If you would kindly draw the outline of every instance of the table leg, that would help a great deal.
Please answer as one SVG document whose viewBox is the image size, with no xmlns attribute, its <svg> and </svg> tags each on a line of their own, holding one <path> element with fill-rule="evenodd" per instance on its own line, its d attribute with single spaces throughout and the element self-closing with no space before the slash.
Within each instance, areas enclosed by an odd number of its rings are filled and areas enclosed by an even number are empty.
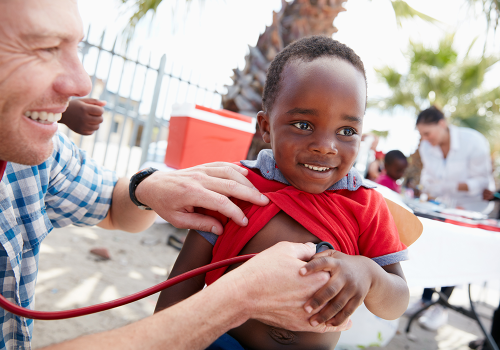
<svg viewBox="0 0 500 350">
<path fill-rule="evenodd" d="M 410 331 L 411 325 L 414 320 L 424 311 L 430 307 L 436 304 L 440 304 L 444 307 L 451 309 L 463 315 L 473 319 L 477 322 L 481 330 L 485 337 L 486 341 L 492 350 L 500 350 L 494 340 L 491 336 L 489 332 L 487 332 L 475 311 L 471 295 L 471 286 L 469 283 L 468 290 L 471 309 L 469 310 L 449 304 L 447 296 L 442 293 L 437 291 L 433 288 L 433 293 L 438 293 L 439 297 L 437 301 L 431 303 L 418 310 L 415 314 L 411 316 L 407 324 L 406 331 L 407 335 Z"/>
<path fill-rule="evenodd" d="M 469 284 L 468 288 L 469 298 L 471 309 L 472 314 L 473 313 L 474 317 L 482 331 L 485 336 L 485 341 L 487 342 L 491 349 L 495 350 L 499 350 L 499 349 L 495 341 L 492 337 L 490 333 L 491 332 L 487 332 L 479 318 L 475 310 L 472 299 L 471 294 L 471 285 Z"/>
</svg>

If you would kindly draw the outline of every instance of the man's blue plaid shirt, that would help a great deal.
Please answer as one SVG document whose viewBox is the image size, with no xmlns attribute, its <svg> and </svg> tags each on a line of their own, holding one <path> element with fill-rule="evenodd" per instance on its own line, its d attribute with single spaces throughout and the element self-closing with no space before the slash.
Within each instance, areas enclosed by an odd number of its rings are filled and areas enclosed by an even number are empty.
<svg viewBox="0 0 500 350">
<path fill-rule="evenodd" d="M 112 192 L 117 180 L 114 173 L 100 167 L 62 134 L 58 133 L 53 137 L 54 149 L 51 157 L 38 166 L 27 166 L 9 163 L 0 185 L 0 291 L 3 296 L 21 306 L 34 309 L 34 295 L 38 269 L 38 258 L 42 241 L 52 229 L 70 225 L 89 226 L 99 223 L 107 214 L 111 202 Z M 33 320 L 19 317 L 0 309 L 0 349 L 30 349 L 33 326 Z"/>
</svg>

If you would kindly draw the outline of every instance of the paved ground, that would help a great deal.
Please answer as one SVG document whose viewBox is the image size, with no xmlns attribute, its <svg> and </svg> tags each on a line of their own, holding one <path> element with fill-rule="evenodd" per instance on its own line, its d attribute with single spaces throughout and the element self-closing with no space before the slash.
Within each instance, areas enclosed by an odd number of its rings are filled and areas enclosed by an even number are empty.
<svg viewBox="0 0 500 350">
<path fill-rule="evenodd" d="M 42 244 L 40 260 L 40 270 L 36 292 L 36 310 L 63 310 L 103 302 L 128 295 L 163 281 L 166 277 L 177 255 L 177 251 L 165 244 L 170 233 L 182 238 L 186 231 L 176 229 L 167 224 L 157 224 L 139 235 L 116 231 L 107 231 L 96 228 L 86 228 L 72 227 L 54 230 Z M 35 321 L 33 345 L 35 349 L 81 335 L 112 329 L 151 315 L 156 304 L 157 294 L 136 303 L 98 314 L 62 321 Z M 449 324 L 436 332 L 425 331 L 415 324 L 409 339 L 403 331 L 407 320 L 403 317 L 400 322 L 398 333 L 386 347 L 376 349 L 399 350 L 466 350 L 468 342 L 476 338 L 481 334 L 479 329 L 472 321 L 461 315 L 451 311 Z M 488 289 L 478 286 L 472 291 L 475 298 L 483 301 L 479 306 L 480 313 L 486 316 L 484 323 L 489 330 L 490 325 L 488 320 L 499 300 L 498 283 Z M 111 260 L 101 261 L 89 253 L 91 248 L 106 247 L 110 252 Z M 465 288 L 458 288 L 452 296 L 452 303 L 459 305 L 468 305 Z M 421 288 L 411 289 L 412 300 L 416 300 L 421 292 Z"/>
</svg>

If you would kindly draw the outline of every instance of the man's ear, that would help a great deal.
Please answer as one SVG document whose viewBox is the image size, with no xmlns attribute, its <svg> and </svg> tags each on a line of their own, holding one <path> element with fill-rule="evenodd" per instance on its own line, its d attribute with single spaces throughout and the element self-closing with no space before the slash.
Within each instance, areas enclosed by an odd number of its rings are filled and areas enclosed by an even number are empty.
<svg viewBox="0 0 500 350">
<path fill-rule="evenodd" d="M 259 128 L 261 132 L 262 138 L 265 143 L 270 143 L 270 129 L 269 116 L 265 112 L 261 111 L 257 113 L 257 122 L 259 126 Z"/>
</svg>

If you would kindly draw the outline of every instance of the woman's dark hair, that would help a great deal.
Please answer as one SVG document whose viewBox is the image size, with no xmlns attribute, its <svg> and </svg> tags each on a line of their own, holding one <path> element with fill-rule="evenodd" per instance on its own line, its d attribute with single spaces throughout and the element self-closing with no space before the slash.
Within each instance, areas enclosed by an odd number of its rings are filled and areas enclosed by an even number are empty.
<svg viewBox="0 0 500 350">
<path fill-rule="evenodd" d="M 434 106 L 432 106 L 429 108 L 424 110 L 419 113 L 416 121 L 416 125 L 421 124 L 437 124 L 440 120 L 444 119 L 444 115 L 441 110 Z"/>
</svg>

